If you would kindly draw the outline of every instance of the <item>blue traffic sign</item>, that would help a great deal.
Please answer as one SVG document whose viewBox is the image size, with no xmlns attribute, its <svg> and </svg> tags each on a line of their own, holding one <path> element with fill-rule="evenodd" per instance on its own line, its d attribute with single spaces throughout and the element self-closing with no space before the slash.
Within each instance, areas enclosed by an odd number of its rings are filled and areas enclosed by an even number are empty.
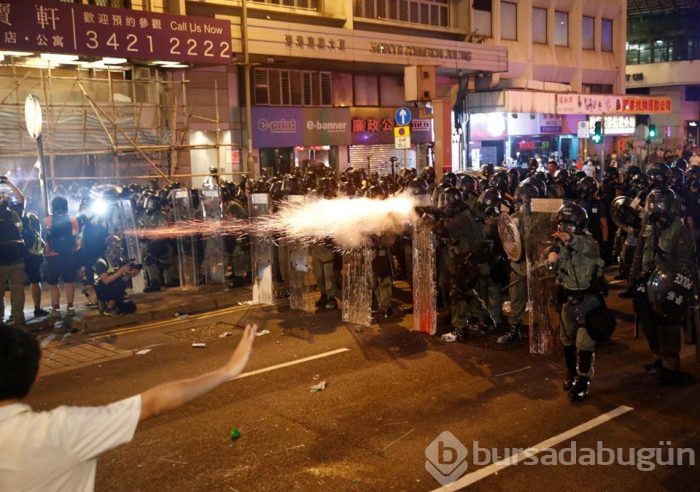
<svg viewBox="0 0 700 492">
<path fill-rule="evenodd" d="M 395 117 L 396 123 L 400 126 L 406 126 L 410 124 L 412 116 L 410 109 L 406 107 L 402 107 L 396 110 Z"/>
</svg>

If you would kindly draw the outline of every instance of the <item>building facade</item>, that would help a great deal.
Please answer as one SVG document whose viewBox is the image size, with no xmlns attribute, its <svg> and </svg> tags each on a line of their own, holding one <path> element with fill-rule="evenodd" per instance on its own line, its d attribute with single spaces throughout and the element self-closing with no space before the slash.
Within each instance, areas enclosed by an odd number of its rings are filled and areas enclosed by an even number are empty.
<svg viewBox="0 0 700 492">
<path fill-rule="evenodd" d="M 700 135 L 700 37 L 697 26 L 700 15 L 700 3 L 695 1 L 679 2 L 668 2 L 660 0 L 648 2 L 629 1 L 628 36 L 626 47 L 627 59 L 626 77 L 628 93 L 670 97 L 673 102 L 673 111 L 668 114 L 644 116 L 639 123 L 657 126 L 657 136 L 652 143 L 657 146 L 673 149 L 686 144 L 697 147 Z"/>
<path fill-rule="evenodd" d="M 231 172 L 270 170 L 279 171 L 314 160 L 341 169 L 349 165 L 388 170 L 394 156 L 398 165 L 421 166 L 433 164 L 440 169 L 461 169 L 486 161 L 499 163 L 505 159 L 556 152 L 571 159 L 582 152 L 576 130 L 597 103 L 601 117 L 617 114 L 622 101 L 603 97 L 619 97 L 625 90 L 626 1 L 593 2 L 580 0 L 522 1 L 480 0 L 172 0 L 82 1 L 85 9 L 103 8 L 114 17 L 131 11 L 180 16 L 181 20 L 168 20 L 168 28 L 185 30 L 145 53 L 127 54 L 122 66 L 105 65 L 103 48 L 120 44 L 119 51 L 130 45 L 127 30 L 122 38 L 86 39 L 78 60 L 93 63 L 91 77 L 152 88 L 149 111 L 154 139 L 151 149 L 159 145 L 167 152 L 158 156 L 160 168 L 201 176 L 212 166 Z M 188 32 L 187 18 L 229 23 L 230 45 L 216 37 L 216 48 L 229 47 L 231 56 L 225 61 L 203 58 L 216 52 L 205 37 Z M 246 169 L 246 103 L 244 49 L 249 53 L 251 118 L 254 169 Z M 102 98 L 102 116 L 116 116 L 121 103 L 139 111 L 138 95 L 133 92 Z M 143 112 L 133 116 L 131 132 L 119 132 L 115 118 L 101 118 L 101 125 L 113 134 L 112 147 L 142 127 Z M 88 68 L 55 63 L 52 67 L 24 66 L 23 70 L 77 72 Z M 17 57 L 8 57 L 7 72 L 23 64 Z M 89 51 L 97 42 L 102 60 L 95 60 Z M 145 160 L 148 153 L 130 149 L 137 159 Z M 247 11 L 247 30 L 242 28 L 243 6 Z M 576 106 L 561 95 L 574 96 L 580 103 Z M 52 102 L 55 115 L 61 102 Z"/>
</svg>

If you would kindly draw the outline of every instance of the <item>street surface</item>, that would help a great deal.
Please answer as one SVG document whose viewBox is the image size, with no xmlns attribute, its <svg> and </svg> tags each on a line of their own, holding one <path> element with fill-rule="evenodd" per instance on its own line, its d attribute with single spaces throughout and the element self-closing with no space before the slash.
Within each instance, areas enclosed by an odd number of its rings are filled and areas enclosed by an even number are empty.
<svg viewBox="0 0 700 492">
<path fill-rule="evenodd" d="M 683 369 L 689 373 L 686 383 L 660 389 L 642 367 L 650 361 L 644 339 L 634 340 L 629 303 L 617 300 L 620 285 L 613 285 L 608 303 L 622 314 L 613 342 L 599 348 L 590 399 L 571 405 L 561 388 L 564 369 L 559 357 L 529 355 L 526 343 L 509 350 L 496 350 L 468 344 L 443 344 L 438 338 L 410 332 L 411 315 L 365 329 L 340 322 L 340 310 L 311 315 L 281 307 L 252 308 L 245 306 L 107 332 L 69 337 L 61 344 L 61 336 L 46 342 L 42 376 L 28 400 L 36 409 L 49 409 L 59 405 L 100 405 L 119 399 L 172 379 L 192 376 L 223 364 L 235 346 L 245 323 L 255 322 L 270 333 L 258 336 L 253 356 L 244 376 L 186 407 L 141 424 L 132 443 L 105 454 L 98 462 L 96 491 L 206 490 L 211 491 L 294 490 L 432 490 L 441 486 L 426 470 L 426 448 L 442 431 L 449 431 L 469 449 L 467 476 L 486 467 L 470 463 L 473 441 L 483 448 L 528 448 L 624 406 L 632 409 L 574 434 L 554 447 L 595 447 L 598 440 L 607 448 L 691 448 L 700 453 L 700 387 L 696 380 L 700 372 L 693 345 L 683 347 Z M 652 471 L 641 471 L 632 465 L 512 465 L 473 480 L 472 490 L 695 490 L 700 476 L 697 466 L 656 466 Z M 242 436 L 233 442 L 229 434 L 235 426 Z M 325 381 L 325 390 L 313 392 L 311 387 Z M 205 348 L 192 348 L 195 342 L 207 343 Z"/>
</svg>

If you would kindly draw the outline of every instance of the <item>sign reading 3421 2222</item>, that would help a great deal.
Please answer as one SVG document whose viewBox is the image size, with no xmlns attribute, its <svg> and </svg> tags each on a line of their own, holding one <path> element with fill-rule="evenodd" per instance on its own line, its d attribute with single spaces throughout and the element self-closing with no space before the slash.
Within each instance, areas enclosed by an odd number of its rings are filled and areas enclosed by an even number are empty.
<svg viewBox="0 0 700 492">
<path fill-rule="evenodd" d="M 229 63 L 231 59 L 231 37 L 230 22 L 218 19 L 157 13 L 42 0 L 6 3 L 0 0 L 0 49 L 14 51 L 34 51 L 132 59 L 211 63 Z"/>
</svg>

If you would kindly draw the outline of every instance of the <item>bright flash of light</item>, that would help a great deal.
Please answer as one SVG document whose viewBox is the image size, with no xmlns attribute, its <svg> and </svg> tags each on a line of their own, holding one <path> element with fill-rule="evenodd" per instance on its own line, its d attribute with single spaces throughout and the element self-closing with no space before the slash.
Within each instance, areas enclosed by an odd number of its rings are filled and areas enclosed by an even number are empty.
<svg viewBox="0 0 700 492">
<path fill-rule="evenodd" d="M 380 236 L 384 234 L 401 234 L 407 225 L 418 218 L 414 208 L 415 203 L 413 198 L 407 194 L 382 200 L 363 198 L 340 198 L 329 200 L 320 200 L 303 203 L 284 203 L 277 213 L 259 218 L 252 226 L 254 234 L 260 237 L 275 235 L 284 239 L 305 243 L 320 242 L 329 237 L 340 249 L 354 249 L 365 245 L 369 236 Z"/>
<path fill-rule="evenodd" d="M 91 209 L 94 214 L 98 216 L 104 216 L 108 212 L 109 206 L 107 202 L 103 198 L 99 197 L 94 200 L 92 204 Z"/>
<path fill-rule="evenodd" d="M 140 237 L 140 238 L 153 240 L 182 238 L 200 235 L 205 238 L 213 237 L 230 234 L 240 234 L 247 233 L 250 226 L 249 220 L 224 220 L 210 221 L 192 220 L 179 222 L 168 226 L 150 229 L 146 228 L 137 230 L 129 230 L 125 232 L 126 234 Z"/>
</svg>

